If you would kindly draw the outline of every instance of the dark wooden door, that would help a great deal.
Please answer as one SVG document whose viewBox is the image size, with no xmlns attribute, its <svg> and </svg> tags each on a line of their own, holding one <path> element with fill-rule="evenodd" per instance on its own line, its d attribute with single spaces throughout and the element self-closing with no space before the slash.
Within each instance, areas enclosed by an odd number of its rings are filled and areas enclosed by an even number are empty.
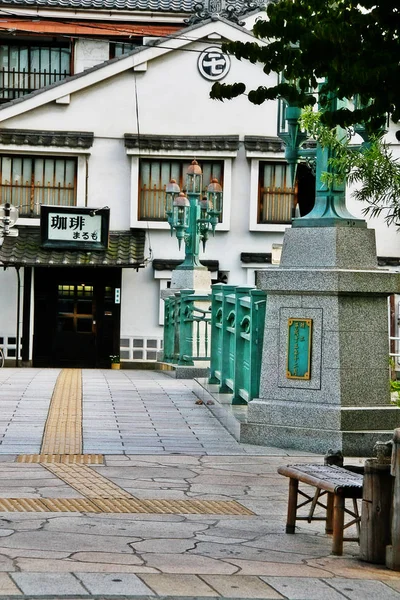
<svg viewBox="0 0 400 600">
<path fill-rule="evenodd" d="M 96 367 L 96 306 L 94 292 L 94 286 L 92 282 L 88 283 L 83 282 L 79 283 L 62 282 L 57 285 L 56 332 L 53 343 L 54 360 L 57 365 Z"/>
<path fill-rule="evenodd" d="M 96 367 L 108 367 L 110 363 L 110 354 L 119 354 L 120 320 L 120 305 L 115 303 L 115 289 L 121 286 L 121 269 L 92 269 L 88 268 L 42 269 L 35 269 L 35 307 L 33 360 L 34 366 L 50 366 L 91 368 Z"/>
</svg>

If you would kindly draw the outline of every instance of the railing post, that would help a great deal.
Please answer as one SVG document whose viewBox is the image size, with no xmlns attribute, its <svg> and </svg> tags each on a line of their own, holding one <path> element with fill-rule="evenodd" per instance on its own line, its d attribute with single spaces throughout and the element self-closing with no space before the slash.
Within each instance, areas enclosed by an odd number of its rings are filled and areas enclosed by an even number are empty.
<svg viewBox="0 0 400 600">
<path fill-rule="evenodd" d="M 194 364 L 192 359 L 193 351 L 193 322 L 191 316 L 193 313 L 193 298 L 191 297 L 194 293 L 194 290 L 181 290 L 180 295 L 179 335 L 179 351 L 178 364 L 190 366 Z"/>
<path fill-rule="evenodd" d="M 263 342 L 266 312 L 267 296 L 265 291 L 253 289 L 250 294 L 251 296 L 251 332 L 250 347 L 250 376 L 249 401 L 258 397 L 259 393 L 261 369 Z"/>
<path fill-rule="evenodd" d="M 173 357 L 174 347 L 174 321 L 175 301 L 175 297 L 169 297 L 165 299 L 164 310 L 164 321 L 163 344 L 163 349 L 164 361 L 170 362 Z"/>
<path fill-rule="evenodd" d="M 245 389 L 246 373 L 246 369 L 249 373 L 250 365 L 250 358 L 249 353 L 245 353 L 245 345 L 249 343 L 249 338 L 251 326 L 251 302 L 250 293 L 252 289 L 250 286 L 236 287 L 235 302 L 235 310 L 236 316 L 234 338 L 234 353 L 233 384 L 233 389 L 232 404 L 246 404 L 246 398 L 244 398 L 243 390 Z"/>
<path fill-rule="evenodd" d="M 231 363 L 234 359 L 231 349 L 232 337 L 232 333 L 235 326 L 236 317 L 235 312 L 235 305 L 234 294 L 237 286 L 229 286 L 225 285 L 222 291 L 223 295 L 222 302 L 222 326 L 221 349 L 221 371 L 219 391 L 221 393 L 228 393 L 232 391 L 232 386 L 227 386 L 227 380 L 231 380 Z"/>
<path fill-rule="evenodd" d="M 210 375 L 208 383 L 213 384 L 218 384 L 221 380 L 222 345 L 223 313 L 223 291 L 226 285 L 222 284 L 215 284 L 212 286 L 211 315 L 211 345 L 210 368 Z"/>
<path fill-rule="evenodd" d="M 174 293 L 175 300 L 174 305 L 174 315 L 173 319 L 174 327 L 174 344 L 173 357 L 172 362 L 176 363 L 178 361 L 180 352 L 180 324 L 181 302 L 181 295 L 180 290 Z"/>
</svg>

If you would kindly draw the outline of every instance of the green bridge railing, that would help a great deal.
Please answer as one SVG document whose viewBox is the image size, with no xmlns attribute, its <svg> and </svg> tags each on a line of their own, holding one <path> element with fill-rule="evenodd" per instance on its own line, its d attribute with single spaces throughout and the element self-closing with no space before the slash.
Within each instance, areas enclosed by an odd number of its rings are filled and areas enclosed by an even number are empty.
<svg viewBox="0 0 400 600">
<path fill-rule="evenodd" d="M 259 396 L 262 348 L 266 308 L 266 292 L 249 287 L 242 287 L 217 284 L 212 287 L 212 295 L 196 295 L 193 290 L 181 290 L 165 300 L 164 335 L 164 362 L 192 366 L 198 361 L 209 361 L 210 367 L 209 383 L 218 384 L 220 393 L 232 393 L 232 404 L 244 404 Z"/>
<path fill-rule="evenodd" d="M 249 287 L 241 287 L 218 284 L 212 287 L 212 308 L 211 329 L 212 327 L 210 374 L 209 383 L 218 383 L 220 393 L 227 393 L 232 392 L 232 404 L 246 404 L 259 394 L 262 349 L 266 308 L 266 292 Z"/>
<path fill-rule="evenodd" d="M 164 362 L 187 366 L 193 365 L 198 361 L 210 361 L 211 337 L 211 296 L 195 294 L 193 290 L 182 290 L 165 299 L 164 326 Z"/>
</svg>

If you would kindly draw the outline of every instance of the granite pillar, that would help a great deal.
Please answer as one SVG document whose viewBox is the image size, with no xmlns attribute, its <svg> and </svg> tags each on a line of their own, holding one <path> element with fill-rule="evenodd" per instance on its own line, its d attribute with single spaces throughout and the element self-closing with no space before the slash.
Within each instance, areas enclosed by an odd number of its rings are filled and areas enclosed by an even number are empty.
<svg viewBox="0 0 400 600">
<path fill-rule="evenodd" d="M 390 439 L 395 428 L 400 426 L 400 409 L 390 404 L 387 295 L 400 292 L 400 275 L 377 268 L 374 231 L 365 228 L 337 227 L 301 227 L 288 230 L 285 235 L 280 268 L 262 271 L 258 275 L 258 287 L 267 291 L 267 309 L 263 348 L 260 396 L 248 405 L 248 423 L 243 426 L 241 441 L 254 444 L 269 445 L 323 453 L 329 450 L 340 450 L 347 456 L 370 456 L 375 442 Z M 287 376 L 288 342 L 288 319 L 312 319 L 311 368 L 309 379 L 292 379 Z"/>
</svg>

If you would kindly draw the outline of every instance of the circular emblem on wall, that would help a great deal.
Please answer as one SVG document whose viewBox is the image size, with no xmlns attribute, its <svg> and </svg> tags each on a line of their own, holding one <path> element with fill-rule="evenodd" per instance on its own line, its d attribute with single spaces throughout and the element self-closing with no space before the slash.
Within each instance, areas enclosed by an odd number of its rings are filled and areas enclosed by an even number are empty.
<svg viewBox="0 0 400 600">
<path fill-rule="evenodd" d="M 198 61 L 198 68 L 201 75 L 207 80 L 216 81 L 222 79 L 228 74 L 230 67 L 230 58 L 222 52 L 218 46 L 210 47 L 204 50 L 200 55 Z"/>
</svg>

